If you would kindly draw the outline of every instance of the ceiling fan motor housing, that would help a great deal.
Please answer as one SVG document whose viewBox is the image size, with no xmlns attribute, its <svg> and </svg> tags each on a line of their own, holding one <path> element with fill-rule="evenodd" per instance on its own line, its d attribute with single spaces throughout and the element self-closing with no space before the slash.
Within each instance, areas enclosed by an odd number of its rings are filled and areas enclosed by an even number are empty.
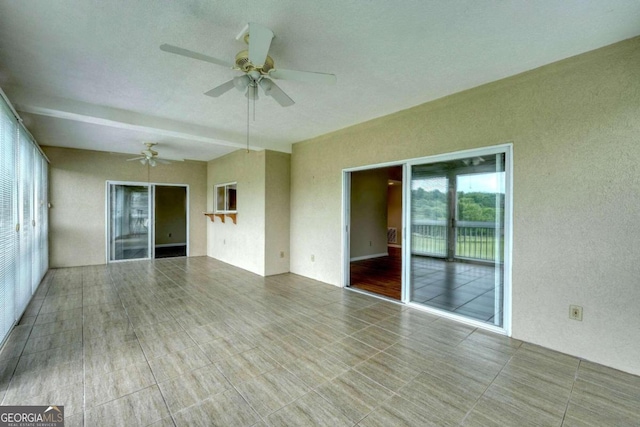
<svg viewBox="0 0 640 427">
<path fill-rule="evenodd" d="M 141 154 L 148 157 L 153 157 L 158 155 L 158 152 L 157 152 L 151 148 L 158 143 L 146 142 L 144 144 L 147 148 L 147 149 L 142 151 Z"/>
<path fill-rule="evenodd" d="M 249 50 L 244 50 L 237 53 L 235 59 L 235 63 L 238 68 L 244 72 L 249 72 L 254 70 L 258 71 L 262 74 L 268 74 L 269 71 L 274 68 L 274 63 L 273 59 L 269 56 L 266 57 L 264 65 L 262 67 L 258 67 L 254 66 L 249 59 Z"/>
</svg>

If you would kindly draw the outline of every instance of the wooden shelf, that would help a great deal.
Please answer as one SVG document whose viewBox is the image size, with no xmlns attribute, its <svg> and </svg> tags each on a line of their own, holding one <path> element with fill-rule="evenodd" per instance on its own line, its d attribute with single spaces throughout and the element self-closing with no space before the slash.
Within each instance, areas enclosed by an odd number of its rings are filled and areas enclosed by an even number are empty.
<svg viewBox="0 0 640 427">
<path fill-rule="evenodd" d="M 231 219 L 234 224 L 236 224 L 237 218 L 237 213 L 211 213 L 205 212 L 204 215 L 208 217 L 212 221 L 210 222 L 215 222 L 214 219 L 216 217 L 220 219 L 222 223 L 225 223 L 225 217 L 227 217 Z"/>
</svg>

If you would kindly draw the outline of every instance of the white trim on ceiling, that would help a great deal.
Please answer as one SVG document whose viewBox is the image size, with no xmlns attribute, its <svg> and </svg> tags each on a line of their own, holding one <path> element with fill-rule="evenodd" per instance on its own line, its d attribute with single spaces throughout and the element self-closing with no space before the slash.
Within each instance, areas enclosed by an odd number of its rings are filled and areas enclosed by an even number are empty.
<svg viewBox="0 0 640 427">
<path fill-rule="evenodd" d="M 13 90 L 14 103 L 17 110 L 27 113 L 111 127 L 121 129 L 148 132 L 163 136 L 184 139 L 240 149 L 247 149 L 246 141 L 236 142 L 229 140 L 232 136 L 211 128 L 173 120 L 146 115 L 116 108 L 96 105 L 64 98 L 34 95 L 22 90 Z M 250 149 L 260 151 L 265 148 L 249 145 Z"/>
</svg>

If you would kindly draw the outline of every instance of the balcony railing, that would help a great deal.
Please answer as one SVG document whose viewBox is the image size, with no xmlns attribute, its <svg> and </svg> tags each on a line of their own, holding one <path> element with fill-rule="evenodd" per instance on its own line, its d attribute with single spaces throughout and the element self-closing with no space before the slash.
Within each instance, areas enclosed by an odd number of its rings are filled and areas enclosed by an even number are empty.
<svg viewBox="0 0 640 427">
<path fill-rule="evenodd" d="M 426 220 L 417 220 L 412 223 L 411 228 L 412 233 L 411 238 L 412 253 L 423 255 L 427 255 L 441 257 L 447 257 L 447 234 L 448 230 L 446 221 Z"/>
<path fill-rule="evenodd" d="M 496 261 L 496 226 L 494 222 L 457 221 L 456 226 L 456 244 L 455 257 L 486 261 Z M 411 228 L 412 234 L 412 253 L 440 257 L 447 257 L 447 236 L 448 232 L 447 221 L 423 220 L 413 221 Z M 502 245 L 503 241 L 501 234 L 499 244 Z"/>
</svg>

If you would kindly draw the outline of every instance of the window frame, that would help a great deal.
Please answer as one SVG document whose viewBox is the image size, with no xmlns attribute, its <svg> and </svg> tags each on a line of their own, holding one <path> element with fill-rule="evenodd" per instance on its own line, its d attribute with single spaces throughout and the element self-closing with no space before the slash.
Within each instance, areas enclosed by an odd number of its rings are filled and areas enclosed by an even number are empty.
<svg viewBox="0 0 640 427">
<path fill-rule="evenodd" d="M 214 185 L 214 198 L 213 209 L 214 213 L 225 214 L 233 214 L 237 213 L 237 182 L 229 182 Z M 223 198 L 222 203 L 223 209 L 219 209 L 219 201 L 221 196 Z M 219 189 L 223 189 L 222 195 L 219 194 Z M 233 194 L 231 196 L 230 194 L 232 190 Z M 230 205 L 231 202 L 234 205 Z"/>
</svg>

